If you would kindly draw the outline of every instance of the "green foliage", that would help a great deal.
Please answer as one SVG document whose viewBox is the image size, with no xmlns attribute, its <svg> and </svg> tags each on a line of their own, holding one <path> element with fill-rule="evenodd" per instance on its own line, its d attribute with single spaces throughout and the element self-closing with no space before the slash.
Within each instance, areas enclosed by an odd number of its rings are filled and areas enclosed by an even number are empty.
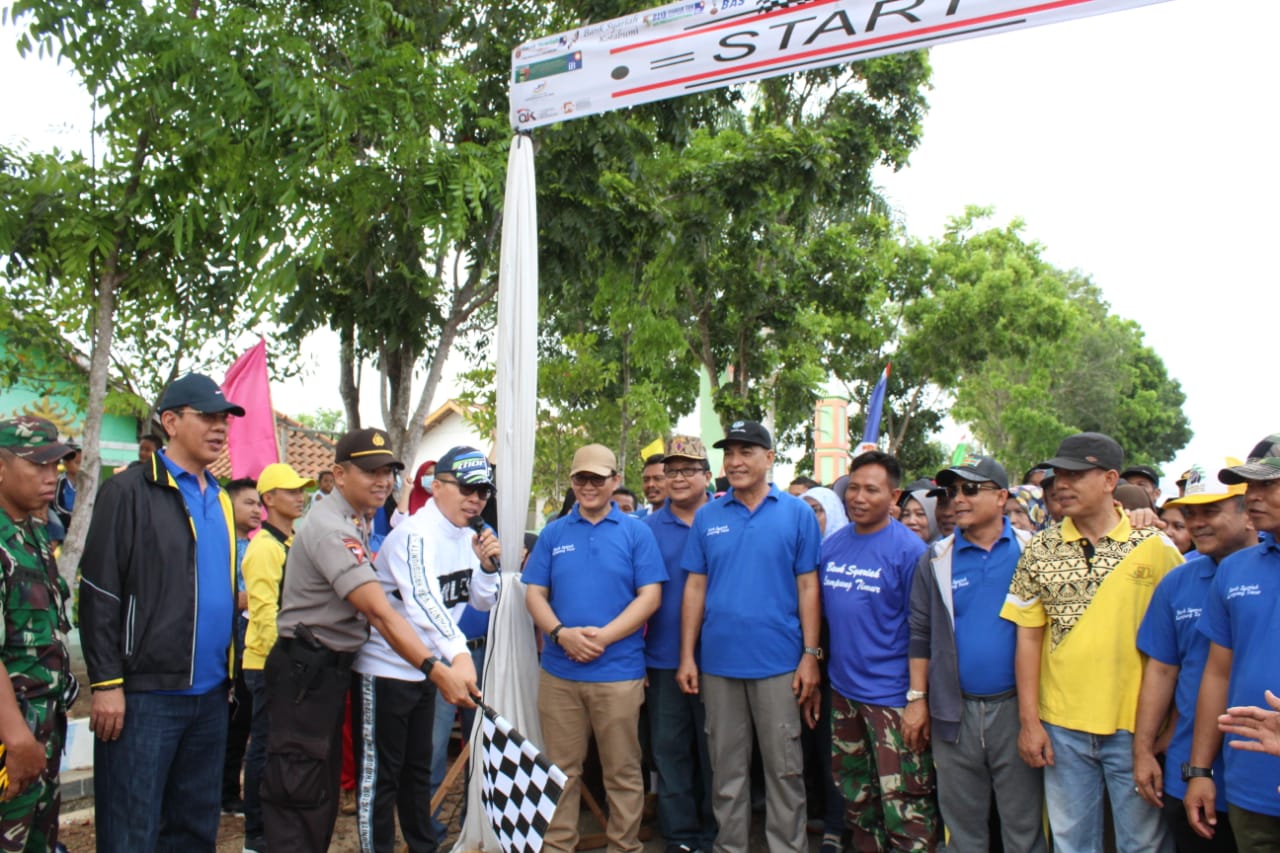
<svg viewBox="0 0 1280 853">
<path fill-rule="evenodd" d="M 297 419 L 305 428 L 329 434 L 340 434 L 346 432 L 345 417 L 341 410 L 326 408 L 318 408 L 314 412 L 297 415 Z"/>
</svg>

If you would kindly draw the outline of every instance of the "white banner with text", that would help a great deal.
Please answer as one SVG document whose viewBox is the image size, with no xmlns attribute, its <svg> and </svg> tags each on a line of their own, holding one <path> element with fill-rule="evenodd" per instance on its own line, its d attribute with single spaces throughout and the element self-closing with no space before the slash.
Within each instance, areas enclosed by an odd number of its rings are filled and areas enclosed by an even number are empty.
<svg viewBox="0 0 1280 853">
<path fill-rule="evenodd" d="M 513 50 L 511 121 L 517 131 L 610 110 L 861 59 L 1152 4 L 1164 0 L 1055 0 L 1037 3 L 1017 0 L 691 0 L 671 4 L 530 41 Z M 1088 45 L 1081 45 L 1081 62 L 1088 61 Z"/>
</svg>

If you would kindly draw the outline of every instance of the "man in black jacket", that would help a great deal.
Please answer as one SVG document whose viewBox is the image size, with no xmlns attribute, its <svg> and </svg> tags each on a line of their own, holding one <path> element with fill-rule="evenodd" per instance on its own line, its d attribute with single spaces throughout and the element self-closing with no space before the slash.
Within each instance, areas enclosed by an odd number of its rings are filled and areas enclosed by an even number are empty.
<svg viewBox="0 0 1280 853">
<path fill-rule="evenodd" d="M 222 758 L 226 743 L 228 690 L 235 614 L 235 536 L 230 500 L 207 469 L 226 446 L 229 417 L 245 414 L 207 376 L 191 373 L 168 386 L 157 408 L 170 444 L 147 461 L 122 472 L 104 482 L 96 503 L 82 561 L 81 614 L 82 643 L 93 693 L 90 724 L 95 734 L 95 824 L 98 853 L 162 850 L 215 851 L 219 819 Z"/>
</svg>

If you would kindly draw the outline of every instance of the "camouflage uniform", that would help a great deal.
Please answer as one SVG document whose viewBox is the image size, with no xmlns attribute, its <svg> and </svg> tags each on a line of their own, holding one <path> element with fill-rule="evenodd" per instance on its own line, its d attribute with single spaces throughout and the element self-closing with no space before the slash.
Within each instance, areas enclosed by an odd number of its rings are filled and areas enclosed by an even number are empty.
<svg viewBox="0 0 1280 853">
<path fill-rule="evenodd" d="M 893 850 L 932 851 L 939 847 L 941 830 L 937 814 L 933 760 L 929 749 L 919 753 L 910 752 L 903 743 L 901 709 L 858 703 L 834 692 L 832 710 L 833 776 L 846 802 L 845 822 L 852 834 L 852 850 L 862 853 Z"/>
<path fill-rule="evenodd" d="M 60 800 L 58 773 L 66 731 L 67 710 L 78 692 L 78 684 L 70 672 L 69 655 L 59 633 L 69 630 L 64 607 L 69 592 L 66 583 L 58 574 L 44 523 L 31 519 L 16 524 L 5 511 L 0 511 L 0 605 L 3 609 L 3 637 L 0 652 L 20 709 L 37 740 L 45 745 L 47 764 L 42 774 L 15 799 L 0 803 L 0 851 L 53 851 L 57 841 Z M 0 444 L 14 450 L 8 434 L 15 424 L 39 419 L 23 418 L 0 422 Z"/>
</svg>

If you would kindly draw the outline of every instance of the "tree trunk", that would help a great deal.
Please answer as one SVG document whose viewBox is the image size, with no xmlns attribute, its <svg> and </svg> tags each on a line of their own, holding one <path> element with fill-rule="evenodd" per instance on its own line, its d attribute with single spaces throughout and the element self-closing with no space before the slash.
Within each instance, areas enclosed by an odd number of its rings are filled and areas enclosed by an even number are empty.
<svg viewBox="0 0 1280 853">
<path fill-rule="evenodd" d="M 356 363 L 354 336 L 354 322 L 348 319 L 340 331 L 340 367 L 339 392 L 343 402 L 346 419 L 346 427 L 347 431 L 361 429 L 359 406 L 359 388 L 355 378 L 356 370 Z"/>
<path fill-rule="evenodd" d="M 75 589 L 76 577 L 96 500 L 102 464 L 100 441 L 114 328 L 114 315 L 116 291 L 120 278 L 117 272 L 120 246 L 118 241 L 113 253 L 108 259 L 99 281 L 94 336 L 90 359 L 88 404 L 84 424 L 81 466 L 77 484 L 77 497 L 71 523 L 58 562 L 59 572 L 71 589 Z"/>
</svg>

